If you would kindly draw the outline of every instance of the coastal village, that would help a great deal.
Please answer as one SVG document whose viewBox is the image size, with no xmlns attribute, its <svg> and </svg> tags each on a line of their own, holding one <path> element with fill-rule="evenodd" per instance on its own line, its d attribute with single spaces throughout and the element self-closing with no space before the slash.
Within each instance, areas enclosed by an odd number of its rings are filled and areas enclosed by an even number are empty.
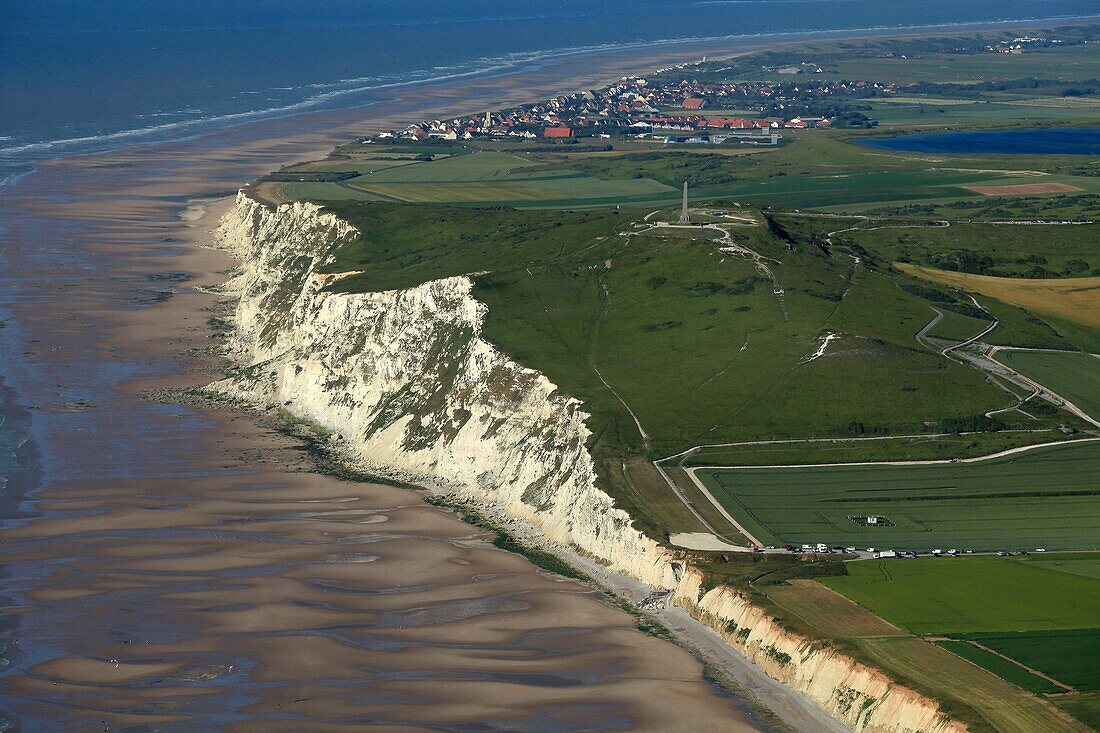
<svg viewBox="0 0 1100 733">
<path fill-rule="evenodd" d="M 871 127 L 876 121 L 858 114 L 839 121 L 836 116 L 780 115 L 784 110 L 806 109 L 807 101 L 818 102 L 834 97 L 862 99 L 892 96 L 900 90 L 897 84 L 879 82 L 813 79 L 824 70 L 815 64 L 805 63 L 775 69 L 778 74 L 792 77 L 792 81 L 702 82 L 693 80 L 657 81 L 638 76 L 628 76 L 605 88 L 563 95 L 537 103 L 447 120 L 425 120 L 402 129 L 377 134 L 376 139 L 401 139 L 409 141 L 495 139 L 568 141 L 580 138 L 654 138 L 670 144 L 720 144 L 728 141 L 757 145 L 777 145 L 783 129 L 806 129 L 848 126 Z M 655 77 L 669 77 L 673 72 L 706 63 L 702 61 L 656 71 Z M 745 111 L 754 109 L 758 114 L 750 116 Z"/>
</svg>

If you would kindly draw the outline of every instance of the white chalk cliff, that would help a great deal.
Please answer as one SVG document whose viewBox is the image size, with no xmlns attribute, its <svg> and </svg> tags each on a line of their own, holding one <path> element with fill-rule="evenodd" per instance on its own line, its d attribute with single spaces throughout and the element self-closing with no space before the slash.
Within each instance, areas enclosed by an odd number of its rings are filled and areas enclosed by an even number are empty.
<svg viewBox="0 0 1100 733">
<path fill-rule="evenodd" d="M 238 375 L 210 386 L 212 390 L 257 404 L 279 406 L 339 434 L 347 451 L 377 469 L 435 484 L 501 508 L 536 528 L 552 540 L 570 545 L 614 570 L 660 588 L 675 589 L 674 602 L 707 621 L 771 675 L 806 693 L 856 730 L 889 733 L 961 733 L 966 727 L 943 718 L 934 702 L 891 682 L 884 674 L 781 629 L 765 612 L 724 587 L 701 593 L 701 576 L 695 571 L 682 572 L 683 561 L 632 526 L 631 518 L 597 487 L 593 461 L 586 448 L 589 433 L 581 403 L 561 393 L 543 374 L 519 365 L 481 337 L 486 307 L 471 297 L 472 280 L 465 276 L 444 278 L 400 290 L 350 294 L 325 290 L 343 275 L 318 273 L 339 246 L 359 235 L 351 225 L 309 203 L 267 207 L 242 194 L 218 227 L 217 240 L 241 262 L 241 272 L 229 285 L 239 296 L 230 348 L 241 367 Z"/>
</svg>

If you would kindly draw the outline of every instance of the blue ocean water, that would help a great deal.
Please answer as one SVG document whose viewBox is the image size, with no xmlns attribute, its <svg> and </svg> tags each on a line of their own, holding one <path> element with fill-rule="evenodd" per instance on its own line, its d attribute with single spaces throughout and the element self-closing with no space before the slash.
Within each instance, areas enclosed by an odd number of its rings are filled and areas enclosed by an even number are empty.
<svg viewBox="0 0 1100 733">
<path fill-rule="evenodd" d="M 0 1 L 0 162 L 9 177 L 34 159 L 102 149 L 134 142 L 176 138 L 236 122 L 309 110 L 355 105 L 408 82 L 522 67 L 553 55 L 702 38 L 756 37 L 760 35 L 871 28 L 890 28 L 1081 16 L 1098 13 L 1095 0 L 852 0 L 633 0 L 629 3 L 600 0 L 417 0 L 34 0 Z"/>
<path fill-rule="evenodd" d="M 1074 155 L 1100 155 L 1100 128 L 1037 128 L 1033 129 L 946 132 L 942 133 L 923 133 L 868 140 L 864 144 L 874 147 L 905 151 L 939 153 L 988 154 L 1051 154 Z"/>
</svg>

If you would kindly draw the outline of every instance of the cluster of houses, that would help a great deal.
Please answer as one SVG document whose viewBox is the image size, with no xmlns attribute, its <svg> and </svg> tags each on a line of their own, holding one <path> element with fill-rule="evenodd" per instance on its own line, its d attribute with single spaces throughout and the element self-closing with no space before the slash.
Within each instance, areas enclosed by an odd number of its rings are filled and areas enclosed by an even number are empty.
<svg viewBox="0 0 1100 733">
<path fill-rule="evenodd" d="M 800 116 L 787 119 L 780 117 L 741 118 L 706 114 L 707 109 L 739 108 L 783 108 L 776 100 L 814 98 L 837 94 L 861 97 L 885 96 L 898 91 L 895 85 L 861 81 L 820 81 L 801 84 L 791 82 L 705 83 L 687 80 L 674 83 L 652 83 L 643 77 L 625 77 L 607 88 L 559 96 L 546 101 L 499 111 L 445 120 L 426 120 L 399 131 L 383 133 L 377 137 L 424 141 L 432 139 L 469 140 L 478 138 L 533 139 L 537 138 L 564 139 L 576 137 L 663 136 L 667 133 L 707 133 L 707 141 L 713 141 L 712 132 L 726 132 L 742 138 L 747 130 L 765 137 L 782 128 L 802 129 L 831 126 L 829 118 Z"/>
<path fill-rule="evenodd" d="M 1010 40 L 1003 40 L 996 44 L 987 46 L 986 49 L 989 52 L 1005 54 L 1023 54 L 1030 47 L 1040 45 L 1044 46 L 1049 45 L 1056 45 L 1062 42 L 1058 40 L 1053 40 L 1048 43 L 1045 38 L 1023 36 Z"/>
</svg>

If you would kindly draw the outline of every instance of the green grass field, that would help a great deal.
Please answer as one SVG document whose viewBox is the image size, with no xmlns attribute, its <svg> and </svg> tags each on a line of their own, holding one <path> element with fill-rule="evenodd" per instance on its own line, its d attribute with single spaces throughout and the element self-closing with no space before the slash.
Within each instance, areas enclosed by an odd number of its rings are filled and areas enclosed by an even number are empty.
<svg viewBox="0 0 1100 733">
<path fill-rule="evenodd" d="M 1066 630 L 1052 630 L 1006 633 L 977 633 L 965 635 L 965 639 L 975 641 L 1069 686 L 1080 692 L 1100 690 L 1100 665 L 1095 663 L 1100 657 L 1100 629 L 1093 628 Z M 1100 563 L 1094 560 L 1091 565 L 1100 572 Z"/>
<path fill-rule="evenodd" d="M 523 365 L 540 371 L 584 407 L 600 484 L 654 538 L 702 528 L 649 462 L 698 445 L 814 438 L 889 437 L 885 440 L 705 447 L 684 463 L 766 465 L 972 457 L 1062 437 L 1057 424 L 1090 429 L 1064 412 L 997 412 L 1019 399 L 915 336 L 940 311 L 945 314 L 927 336 L 947 342 L 964 341 L 998 319 L 988 344 L 1087 351 L 1100 340 L 1093 304 L 1069 278 L 1100 275 L 1096 226 L 1005 226 L 988 223 L 1008 219 L 1100 219 L 1100 165 L 1085 156 L 932 155 L 875 149 L 857 144 L 874 130 L 784 132 L 783 145 L 766 149 L 660 145 L 638 139 L 559 146 L 508 141 L 357 143 L 341 146 L 331 158 L 285 170 L 252 190 L 274 202 L 305 198 L 323 203 L 360 229 L 359 240 L 320 255 L 328 272 L 359 271 L 331 288 L 351 292 L 401 289 L 442 277 L 469 275 L 486 312 L 482 335 Z M 1094 670 L 1081 664 L 1096 658 L 1100 560 L 1088 554 L 843 563 L 835 555 L 814 561 L 782 554 L 725 558 L 716 553 L 695 558 L 710 584 L 723 582 L 767 600 L 769 610 L 814 640 L 843 639 L 842 649 L 932 696 L 976 731 L 1078 731 L 1051 703 L 1025 691 L 1049 692 L 1052 684 L 961 637 L 965 635 L 1082 691 L 1057 696 L 1059 705 L 1086 721 L 1100 718 Z M 1100 443 L 1077 443 L 980 462 L 913 466 L 820 466 L 707 470 L 699 474 L 732 513 L 765 542 L 812 542 L 900 549 L 1095 548 L 1100 537 Z M 883 59 L 881 42 L 824 43 L 728 62 L 763 78 L 792 54 L 821 59 L 826 78 L 935 83 L 1036 79 L 983 92 L 988 101 L 953 98 L 971 92 L 953 87 L 896 102 L 851 99 L 889 131 L 1044 123 L 1097 123 L 1100 109 L 1089 96 L 1062 97 L 1059 83 L 1100 78 L 1096 44 L 1015 56 L 929 52 Z M 1004 351 L 1015 367 L 1079 402 L 1096 405 L 1100 380 L 1083 354 L 1044 360 Z M 697 211 L 733 210 L 754 220 L 729 231 L 647 228 L 641 217 L 661 209 L 655 220 L 674 220 L 685 179 Z M 1055 195 L 983 195 L 966 187 L 1054 181 L 1081 190 Z M 676 482 L 711 524 L 725 521 L 680 468 L 669 466 Z M 893 628 L 887 621 L 921 634 L 954 635 L 942 648 Z M 720 240 L 753 250 L 761 260 L 719 250 Z M 798 578 L 843 573 L 826 581 L 844 596 Z M 887 526 L 869 527 L 850 517 L 885 515 Z M 992 290 L 971 287 L 981 274 L 995 276 Z M 957 435 L 970 424 L 986 432 Z"/>
<path fill-rule="evenodd" d="M 784 468 L 697 469 L 697 475 L 725 507 L 752 533 L 766 543 L 825 543 L 832 545 L 922 550 L 955 548 L 981 550 L 1043 547 L 1064 549 L 1095 546 L 1100 530 L 1100 442 L 1093 441 L 1037 449 L 978 462 L 923 465 L 851 465 Z M 863 526 L 849 518 L 870 515 L 886 516 L 892 526 Z"/>
<path fill-rule="evenodd" d="M 1100 630 L 1094 627 L 1100 615 L 1100 553 L 1085 554 L 1039 554 L 1028 557 L 972 557 L 907 560 L 871 560 L 846 564 L 847 576 L 823 578 L 819 581 L 896 625 L 918 634 L 954 637 L 935 644 L 1021 688 L 1039 694 L 1089 693 L 1100 689 L 1100 668 L 1094 663 L 1100 654 Z M 1087 722 L 1095 703 L 1091 699 L 1082 699 L 1064 707 Z M 1072 573 L 1065 570 L 1065 563 L 1072 563 Z"/>
<path fill-rule="evenodd" d="M 918 634 L 958 635 L 985 632 L 1001 632 L 1087 629 L 1093 627 L 1100 616 L 1100 580 L 1067 574 L 1046 568 L 1042 560 L 982 556 L 978 557 L 872 560 L 847 563 L 847 576 L 826 578 L 821 581 L 891 622 Z M 1100 555 L 1090 555 L 1091 562 L 1100 564 Z"/>
<path fill-rule="evenodd" d="M 368 159 L 336 162 L 319 167 L 324 170 L 361 171 L 361 175 L 338 183 L 283 183 L 282 190 L 285 196 L 327 201 L 344 200 L 383 200 L 413 203 L 501 204 L 532 206 L 572 206 L 579 203 L 608 207 L 637 200 L 644 201 L 655 198 L 665 202 L 675 200 L 677 192 L 674 188 L 646 178 L 602 180 L 565 167 L 514 154 L 488 151 L 476 151 L 425 161 L 396 161 Z"/>
<path fill-rule="evenodd" d="M 963 640 L 942 640 L 934 643 L 942 648 L 987 670 L 1001 678 L 1024 689 L 1037 694 L 1060 692 L 1064 693 L 1065 689 L 1031 672 L 1010 660 Z"/>
<path fill-rule="evenodd" d="M 956 222 L 948 226 L 914 226 L 920 219 L 898 223 L 893 226 L 887 221 L 874 221 L 859 225 L 866 228 L 845 232 L 844 237 L 891 261 L 912 262 L 947 270 L 961 270 L 972 273 L 1008 277 L 1052 278 L 1089 276 L 1095 267 L 1100 273 L 1100 258 L 1093 243 L 1100 235 L 1100 225 L 1058 226 L 1013 226 Z"/>
<path fill-rule="evenodd" d="M 1100 276 L 1077 278 L 1046 278 L 1038 279 L 988 276 L 899 263 L 899 268 L 909 274 L 962 291 L 984 296 L 984 300 L 990 299 L 1015 306 L 1018 312 L 1029 313 L 1027 320 L 1045 326 L 1065 348 L 1100 352 Z M 1009 338 L 1008 345 L 1022 345 L 1013 338 Z M 1004 344 L 1004 340 L 991 339 L 993 343 Z"/>
<path fill-rule="evenodd" d="M 1078 720 L 1087 725 L 1094 731 L 1100 730 L 1100 693 L 1090 693 L 1087 694 L 1062 695 L 1055 701 L 1058 706 Z"/>
<path fill-rule="evenodd" d="M 1077 46 L 1060 49 L 1045 49 L 1019 55 L 989 53 L 965 54 L 924 53 L 915 58 L 885 58 L 868 56 L 838 59 L 827 66 L 824 74 L 814 74 L 813 79 L 874 79 L 889 82 L 973 83 L 992 79 L 1020 79 L 1030 77 L 1066 80 L 1100 78 L 1100 57 L 1088 46 Z M 776 73 L 760 73 L 758 77 L 783 81 L 784 76 Z"/>
<path fill-rule="evenodd" d="M 1087 353 L 1030 351 L 1024 350 L 1004 350 L 998 352 L 996 358 L 1005 364 L 1053 390 L 1079 407 L 1095 419 L 1100 419 L 1100 358 Z"/>
<path fill-rule="evenodd" d="M 857 639 L 856 643 L 860 653 L 874 665 L 889 671 L 892 676 L 924 692 L 940 703 L 941 708 L 957 719 L 965 721 L 969 730 L 1002 733 L 1068 733 L 1089 730 L 1078 723 L 1061 715 L 1050 703 L 927 641 L 910 636 Z"/>
</svg>

